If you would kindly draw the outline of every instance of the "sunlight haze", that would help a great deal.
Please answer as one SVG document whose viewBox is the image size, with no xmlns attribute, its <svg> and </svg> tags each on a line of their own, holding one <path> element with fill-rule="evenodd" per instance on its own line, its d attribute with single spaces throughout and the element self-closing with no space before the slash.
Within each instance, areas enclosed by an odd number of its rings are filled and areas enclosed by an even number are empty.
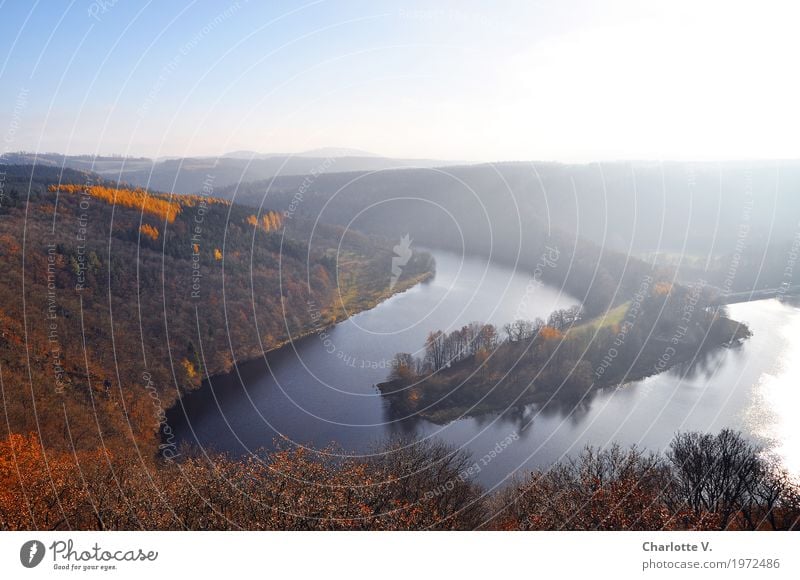
<svg viewBox="0 0 800 580">
<path fill-rule="evenodd" d="M 64 15 L 24 4 L 9 7 L 0 27 L 6 59 L 0 67 L 3 90 L 0 127 L 16 127 L 5 134 L 4 150 L 161 156 L 220 155 L 233 150 L 292 153 L 322 147 L 352 147 L 391 157 L 484 161 L 517 160 L 705 159 L 786 158 L 800 156 L 800 123 L 793 112 L 800 97 L 800 79 L 794 74 L 800 39 L 796 33 L 797 7 L 793 2 L 760 2 L 757 15 L 750 5 L 734 2 L 667 2 L 651 4 L 623 0 L 599 5 L 592 2 L 450 3 L 431 8 L 422 2 L 396 7 L 391 3 L 311 3 L 285 9 L 248 2 L 221 3 L 197 2 L 185 7 L 149 4 L 140 9 L 121 2 L 92 16 L 85 5 L 75 4 Z M 32 29 L 52 27 L 48 42 L 30 39 Z"/>
</svg>

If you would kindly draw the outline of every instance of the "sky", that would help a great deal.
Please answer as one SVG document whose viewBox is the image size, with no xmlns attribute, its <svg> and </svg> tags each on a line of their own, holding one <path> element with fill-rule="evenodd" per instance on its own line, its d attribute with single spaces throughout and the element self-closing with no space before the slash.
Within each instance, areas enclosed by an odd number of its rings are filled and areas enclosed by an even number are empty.
<svg viewBox="0 0 800 580">
<path fill-rule="evenodd" d="M 616 1 L 432 2 L 273 2 L 253 1 L 137 2 L 126 0 L 0 1 L 0 150 L 159 156 L 219 155 L 229 151 L 298 152 L 321 147 L 349 147 L 394 157 L 474 161 L 547 160 L 578 162 L 620 159 L 689 160 L 780 158 L 800 158 L 800 77 L 797 73 L 799 7 L 796 2 Z"/>
</svg>

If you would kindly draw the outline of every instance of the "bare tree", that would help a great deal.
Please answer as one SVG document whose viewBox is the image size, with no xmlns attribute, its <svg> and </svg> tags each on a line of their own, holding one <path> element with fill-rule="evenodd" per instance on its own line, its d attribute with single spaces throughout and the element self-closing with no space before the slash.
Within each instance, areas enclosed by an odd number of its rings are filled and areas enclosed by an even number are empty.
<svg viewBox="0 0 800 580">
<path fill-rule="evenodd" d="M 534 336 L 535 332 L 535 325 L 532 321 L 518 319 L 504 326 L 503 329 L 509 342 L 518 342 L 528 340 Z"/>
<path fill-rule="evenodd" d="M 742 435 L 729 429 L 725 429 L 716 435 L 694 432 L 677 434 L 671 443 L 666 456 L 672 465 L 674 499 L 685 504 L 696 512 L 711 512 L 719 515 L 721 528 L 725 529 L 734 513 L 749 511 L 756 500 L 755 494 L 765 475 L 763 464 L 759 458 L 759 449 L 744 439 Z"/>
<path fill-rule="evenodd" d="M 447 361 L 446 352 L 446 342 L 444 334 L 440 329 L 429 333 L 426 342 L 426 350 L 425 359 L 427 364 L 433 372 L 442 369 Z"/>
</svg>

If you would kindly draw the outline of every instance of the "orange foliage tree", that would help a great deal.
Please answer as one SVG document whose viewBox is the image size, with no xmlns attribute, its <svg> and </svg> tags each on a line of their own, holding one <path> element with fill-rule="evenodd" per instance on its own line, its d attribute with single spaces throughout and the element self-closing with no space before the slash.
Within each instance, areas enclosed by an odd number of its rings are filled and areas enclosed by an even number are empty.
<svg viewBox="0 0 800 580">
<path fill-rule="evenodd" d="M 81 463 L 100 463 L 105 453 L 101 451 L 78 452 L 74 454 L 52 451 L 46 453 L 35 433 L 28 435 L 12 434 L 9 438 L 0 442 L 0 529 L 42 529 L 47 530 L 69 528 L 71 522 L 79 511 L 91 512 L 80 467 Z"/>
<path fill-rule="evenodd" d="M 159 236 L 159 232 L 157 228 L 148 224 L 142 224 L 139 229 L 141 234 L 153 240 L 157 240 Z"/>
<path fill-rule="evenodd" d="M 655 295 L 661 296 L 669 294 L 674 286 L 670 282 L 666 281 L 662 281 L 657 283 L 654 287 L 653 291 Z"/>
<path fill-rule="evenodd" d="M 540 330 L 539 335 L 543 340 L 553 340 L 560 339 L 564 336 L 559 330 L 550 326 L 545 326 Z"/>
<path fill-rule="evenodd" d="M 257 227 L 260 225 L 264 232 L 270 232 L 279 230 L 282 226 L 282 217 L 280 213 L 272 210 L 265 212 L 261 217 L 260 223 L 256 215 L 251 215 L 246 218 L 246 222 L 251 226 Z"/>
<path fill-rule="evenodd" d="M 59 191 L 69 193 L 83 193 L 112 204 L 116 204 L 126 207 L 135 208 L 158 217 L 172 224 L 181 210 L 181 204 L 176 201 L 169 200 L 167 196 L 152 194 L 142 189 L 134 189 L 116 188 L 101 186 L 92 186 L 69 184 L 49 185 L 48 190 L 52 192 Z"/>
</svg>

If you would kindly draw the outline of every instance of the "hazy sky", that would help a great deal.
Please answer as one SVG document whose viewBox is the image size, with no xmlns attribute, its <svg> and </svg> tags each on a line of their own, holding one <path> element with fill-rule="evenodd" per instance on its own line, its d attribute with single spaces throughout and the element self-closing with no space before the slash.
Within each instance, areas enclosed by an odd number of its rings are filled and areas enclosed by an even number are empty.
<svg viewBox="0 0 800 580">
<path fill-rule="evenodd" d="M 21 0 L 0 2 L 0 131 L 2 152 L 19 150 L 159 156 L 213 154 L 242 149 L 270 152 L 294 152 L 326 146 L 353 147 L 391 156 L 493 161 L 521 159 L 580 161 L 623 158 L 686 159 L 800 157 L 799 11 L 796 2 L 656 2 L 454 2 L 450 3 L 340 2 L 188 2 L 83 1 L 34 3 Z"/>
</svg>

